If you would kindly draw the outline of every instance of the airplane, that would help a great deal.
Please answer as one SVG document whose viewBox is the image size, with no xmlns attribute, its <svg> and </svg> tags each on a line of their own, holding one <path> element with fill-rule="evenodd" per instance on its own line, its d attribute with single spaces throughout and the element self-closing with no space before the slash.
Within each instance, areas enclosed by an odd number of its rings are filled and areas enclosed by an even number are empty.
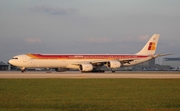
<svg viewBox="0 0 180 111">
<path fill-rule="evenodd" d="M 20 68 L 22 73 L 26 72 L 27 67 L 28 68 L 53 68 L 57 71 L 61 72 L 62 71 L 67 71 L 68 69 L 72 69 L 79 70 L 82 72 L 106 72 L 101 68 L 104 67 L 104 66 L 108 68 L 112 69 L 112 72 L 115 72 L 114 68 L 115 69 L 122 67 L 127 67 L 145 62 L 156 58 L 160 56 L 164 56 L 166 55 L 159 54 L 155 54 L 160 34 L 154 34 L 145 45 L 138 53 L 134 54 L 30 54 L 32 53 L 26 54 L 18 55 L 9 60 L 9 63 L 14 66 L 16 66 Z"/>
</svg>

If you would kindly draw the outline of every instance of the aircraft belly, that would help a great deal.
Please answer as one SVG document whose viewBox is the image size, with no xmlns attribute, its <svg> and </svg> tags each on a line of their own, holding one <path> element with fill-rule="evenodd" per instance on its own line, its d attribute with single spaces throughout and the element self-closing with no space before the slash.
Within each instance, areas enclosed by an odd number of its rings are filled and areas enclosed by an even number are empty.
<svg viewBox="0 0 180 111">
<path fill-rule="evenodd" d="M 35 60 L 31 60 L 27 65 L 26 63 L 25 67 L 31 67 L 42 68 L 46 67 L 51 68 L 58 68 L 62 67 L 67 68 L 72 68 L 77 69 L 79 68 L 78 65 L 72 65 L 75 63 L 79 63 L 79 64 L 87 62 L 94 61 L 89 59 L 83 60 L 85 59 L 81 60 L 51 60 L 49 59 L 45 60 L 41 60 L 33 59 Z"/>
</svg>

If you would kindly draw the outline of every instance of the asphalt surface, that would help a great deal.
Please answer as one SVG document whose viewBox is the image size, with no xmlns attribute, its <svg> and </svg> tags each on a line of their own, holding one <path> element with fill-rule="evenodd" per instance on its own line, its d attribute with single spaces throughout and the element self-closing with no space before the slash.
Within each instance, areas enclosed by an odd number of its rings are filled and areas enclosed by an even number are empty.
<svg viewBox="0 0 180 111">
<path fill-rule="evenodd" d="M 171 72 L 165 71 L 155 71 L 157 72 L 151 71 L 152 72 L 146 71 L 142 72 L 130 71 L 121 71 L 114 73 L 110 72 L 102 73 L 80 73 L 79 71 L 75 71 L 59 72 L 54 72 L 36 71 L 29 71 L 25 73 L 21 73 L 20 71 L 0 71 L 0 78 L 83 78 L 81 79 L 86 78 L 137 78 L 148 79 L 152 78 L 157 79 L 165 79 L 172 78 L 177 79 L 175 78 L 180 78 L 180 71 Z"/>
</svg>

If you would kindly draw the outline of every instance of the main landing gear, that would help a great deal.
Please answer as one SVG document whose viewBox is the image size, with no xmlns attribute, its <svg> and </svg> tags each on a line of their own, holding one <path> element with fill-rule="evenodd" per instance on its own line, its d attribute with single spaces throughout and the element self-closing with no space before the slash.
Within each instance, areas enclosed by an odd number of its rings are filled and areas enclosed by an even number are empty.
<svg viewBox="0 0 180 111">
<path fill-rule="evenodd" d="M 113 71 L 112 69 L 112 73 L 115 73 L 114 69 Z"/>
<path fill-rule="evenodd" d="M 105 70 L 93 70 L 91 71 L 81 71 L 81 73 L 105 73 Z M 117 72 L 115 70 L 111 70 L 112 74 L 113 73 Z"/>
<path fill-rule="evenodd" d="M 105 73 L 105 71 L 103 70 L 94 70 L 90 71 L 81 71 L 81 73 Z"/>
</svg>

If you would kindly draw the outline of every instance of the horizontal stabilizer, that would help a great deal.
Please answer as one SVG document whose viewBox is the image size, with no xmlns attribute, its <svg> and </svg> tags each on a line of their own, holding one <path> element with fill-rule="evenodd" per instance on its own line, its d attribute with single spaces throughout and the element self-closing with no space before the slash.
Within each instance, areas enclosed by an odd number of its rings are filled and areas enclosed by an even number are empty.
<svg viewBox="0 0 180 111">
<path fill-rule="evenodd" d="M 159 57 L 172 55 L 173 54 L 158 54 L 154 56 L 156 57 L 155 58 Z"/>
</svg>

